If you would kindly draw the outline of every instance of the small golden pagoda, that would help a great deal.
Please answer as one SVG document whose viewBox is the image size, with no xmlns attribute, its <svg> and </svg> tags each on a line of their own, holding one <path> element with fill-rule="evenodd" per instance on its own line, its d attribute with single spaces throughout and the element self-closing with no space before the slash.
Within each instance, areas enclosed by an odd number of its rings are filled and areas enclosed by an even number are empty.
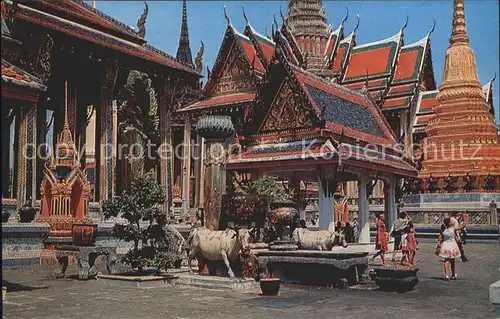
<svg viewBox="0 0 500 319">
<path fill-rule="evenodd" d="M 66 85 L 65 114 L 65 120 L 63 128 L 59 135 L 55 153 L 52 157 L 49 165 L 45 165 L 44 178 L 41 185 L 41 214 L 37 221 L 46 222 L 51 226 L 47 243 L 51 246 L 58 243 L 63 244 L 69 244 L 72 240 L 72 225 L 76 222 L 81 222 L 90 221 L 89 210 L 89 200 L 91 191 L 91 187 L 85 174 L 80 167 L 77 150 L 73 141 L 73 135 L 69 127 L 67 113 L 67 82 Z"/>
</svg>

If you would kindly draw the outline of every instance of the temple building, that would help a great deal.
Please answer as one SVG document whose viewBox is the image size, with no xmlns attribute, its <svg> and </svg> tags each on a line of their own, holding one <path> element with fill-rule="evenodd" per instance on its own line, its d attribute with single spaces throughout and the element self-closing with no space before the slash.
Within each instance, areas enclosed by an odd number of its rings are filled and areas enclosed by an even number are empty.
<svg viewBox="0 0 500 319">
<path fill-rule="evenodd" d="M 200 87 L 202 50 L 193 63 L 189 46 L 185 1 L 177 57 L 172 56 L 148 44 L 145 39 L 148 4 L 138 19 L 136 29 L 127 26 L 81 0 L 67 1 L 16 1 L 2 0 L 2 168 L 6 174 L 2 174 L 2 209 L 11 212 L 11 221 L 15 219 L 17 209 L 31 198 L 36 209 L 40 208 L 41 188 L 45 166 L 56 153 L 57 136 L 61 133 L 67 116 L 69 129 L 91 188 L 90 200 L 90 216 L 100 220 L 100 204 L 121 190 L 122 179 L 118 145 L 124 140 L 119 124 L 125 121 L 127 116 L 117 102 L 130 74 L 138 71 L 148 79 L 157 106 L 158 130 L 158 144 L 171 144 L 176 118 L 174 112 L 179 106 L 197 99 Z M 167 160 L 169 149 L 159 150 L 164 155 L 153 164 L 159 179 L 168 191 L 167 210 L 172 204 L 174 177 L 171 161 Z M 64 83 L 68 85 L 68 112 L 64 112 Z M 22 156 L 26 152 L 39 156 Z"/>
<path fill-rule="evenodd" d="M 414 146 L 425 142 L 429 132 L 426 126 L 436 110 L 438 89 L 436 85 L 431 54 L 431 36 L 435 27 L 430 21 L 428 30 L 422 31 L 422 39 L 413 43 L 404 43 L 404 31 L 409 21 L 402 19 L 400 28 L 392 36 L 370 43 L 357 44 L 356 35 L 361 22 L 358 15 L 356 26 L 348 32 L 343 28 L 350 12 L 334 29 L 328 25 L 324 9 L 319 0 L 297 0 L 289 3 L 286 15 L 281 14 L 281 26 L 274 20 L 272 36 L 263 35 L 253 28 L 243 9 L 246 25 L 242 33 L 233 26 L 226 11 L 227 28 L 213 68 L 209 70 L 207 82 L 202 91 L 200 100 L 177 111 L 185 117 L 185 136 L 196 136 L 198 120 L 212 116 L 229 116 L 235 133 L 233 143 L 243 148 L 238 159 L 230 156 L 226 163 L 226 177 L 232 172 L 245 178 L 255 179 L 265 174 L 285 176 L 288 181 L 306 180 L 319 187 L 318 200 L 324 203 L 321 182 L 304 160 L 290 164 L 295 174 L 287 173 L 281 161 L 294 159 L 294 152 L 288 153 L 287 149 L 300 153 L 299 141 L 320 137 L 307 132 L 313 127 L 322 132 L 322 138 L 328 139 L 326 131 L 331 131 L 331 148 L 335 149 L 343 144 L 339 139 L 340 133 L 347 139 L 349 129 L 364 131 L 345 122 L 339 123 L 341 115 L 332 109 L 340 95 L 346 108 L 354 113 L 345 116 L 356 118 L 362 115 L 355 111 L 357 94 L 367 96 L 369 105 L 382 114 L 384 128 L 389 127 L 393 141 L 404 145 L 399 170 L 407 164 L 417 169 L 422 165 L 419 155 L 423 149 Z M 361 210 L 392 212 L 391 204 L 388 200 L 394 191 L 398 200 L 404 193 L 412 195 L 409 184 L 418 179 L 410 176 L 411 168 L 387 175 L 387 167 L 378 167 L 360 187 L 359 171 L 344 175 L 340 174 L 335 194 L 347 199 L 350 220 L 356 217 L 366 221 Z M 184 165 L 194 172 L 194 178 L 184 171 L 183 184 L 196 179 L 194 194 L 187 186 L 182 189 L 183 207 L 192 209 L 187 203 L 193 203 L 195 208 L 204 208 L 210 216 L 210 207 L 219 207 L 208 196 L 219 198 L 223 185 L 207 184 L 205 171 L 212 166 L 201 161 Z M 489 111 L 487 121 L 492 133 L 499 130 L 495 126 L 490 82 L 482 87 L 480 103 Z M 212 144 L 197 133 L 195 150 L 204 160 Z M 437 219 L 421 218 L 425 213 L 407 206 L 407 211 L 420 224 L 437 224 Z M 324 228 L 328 224 L 330 213 L 320 213 L 327 207 L 319 203 L 320 227 Z M 370 140 L 366 135 L 353 133 L 350 142 L 365 143 Z M 476 208 L 487 214 L 489 201 Z M 218 125 L 231 126 L 220 117 Z M 365 162 L 363 168 L 369 171 L 373 164 Z M 492 225 L 492 220 L 488 219 L 477 224 Z M 491 142 L 488 147 L 497 150 L 499 145 Z M 370 122 L 367 118 L 357 119 L 365 125 Z M 298 105 L 303 103 L 312 106 L 312 110 Z M 308 209 L 301 209 L 302 218 Z M 440 219 L 446 212 L 439 212 Z M 203 185 L 210 185 L 207 191 Z M 200 124 L 208 125 L 206 120 Z"/>
</svg>

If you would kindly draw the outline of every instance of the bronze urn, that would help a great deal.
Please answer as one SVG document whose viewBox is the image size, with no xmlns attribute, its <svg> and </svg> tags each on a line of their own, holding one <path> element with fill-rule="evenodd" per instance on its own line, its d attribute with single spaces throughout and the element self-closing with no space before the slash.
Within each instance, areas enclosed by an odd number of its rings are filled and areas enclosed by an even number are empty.
<svg viewBox="0 0 500 319">
<path fill-rule="evenodd" d="M 36 213 L 36 209 L 33 207 L 31 199 L 27 200 L 25 204 L 19 209 L 19 222 L 27 223 L 32 222 L 35 218 Z"/>
</svg>

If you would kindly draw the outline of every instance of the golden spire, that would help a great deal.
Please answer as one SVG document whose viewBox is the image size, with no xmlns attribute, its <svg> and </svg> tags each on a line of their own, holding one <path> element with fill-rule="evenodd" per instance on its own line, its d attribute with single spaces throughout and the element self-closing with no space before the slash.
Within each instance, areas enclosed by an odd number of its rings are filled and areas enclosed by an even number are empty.
<svg viewBox="0 0 500 319">
<path fill-rule="evenodd" d="M 466 32 L 465 12 L 464 7 L 464 0 L 454 0 L 453 22 L 452 27 L 452 35 L 450 39 L 450 45 L 461 42 L 469 44 L 469 39 Z"/>
<path fill-rule="evenodd" d="M 447 98 L 446 89 L 468 86 L 469 88 L 468 92 L 462 91 L 462 93 L 467 93 L 467 97 L 478 97 L 482 95 L 482 90 L 479 82 L 473 49 L 469 45 L 469 39 L 466 30 L 466 26 L 464 6 L 464 0 L 454 0 L 453 22 L 452 27 L 452 33 L 449 41 L 450 45 L 446 53 L 446 58 L 443 76 L 443 81 L 440 88 L 440 93 L 438 99 Z M 456 92 L 450 96 L 457 97 Z"/>
<path fill-rule="evenodd" d="M 59 164 L 73 166 L 76 162 L 76 151 L 71 130 L 70 130 L 68 118 L 68 84 L 65 80 L 65 102 L 64 123 L 63 128 L 60 134 L 56 152 L 57 157 Z"/>
</svg>

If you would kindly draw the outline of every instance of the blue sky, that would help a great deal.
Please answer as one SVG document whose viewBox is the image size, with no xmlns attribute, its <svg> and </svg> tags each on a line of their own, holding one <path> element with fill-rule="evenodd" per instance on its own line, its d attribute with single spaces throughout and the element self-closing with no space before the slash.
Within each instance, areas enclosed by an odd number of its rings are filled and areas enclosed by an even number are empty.
<svg viewBox="0 0 500 319">
<path fill-rule="evenodd" d="M 356 35 L 358 44 L 375 41 L 389 37 L 398 32 L 408 15 L 409 23 L 405 31 L 404 39 L 406 44 L 417 41 L 424 37 L 436 19 L 436 28 L 431 37 L 432 56 L 436 81 L 441 83 L 445 54 L 451 29 L 453 0 L 414 1 L 323 1 L 328 21 L 335 29 L 345 15 L 345 7 L 349 7 L 350 15 L 345 25 L 346 34 L 351 31 L 356 23 L 356 14 L 360 15 L 360 25 Z M 243 4 L 251 25 L 261 33 L 265 33 L 266 26 L 270 32 L 274 12 L 280 24 L 279 11 L 281 6 L 286 13 L 287 1 L 191 1 L 187 1 L 189 33 L 193 58 L 197 51 L 201 39 L 205 44 L 204 65 L 212 67 L 221 43 L 226 26 L 226 21 L 223 14 L 223 6 L 227 5 L 227 11 L 232 23 L 238 30 L 243 31 L 245 26 L 242 10 Z M 500 77 L 499 66 L 499 2 L 495 0 L 467 0 L 465 4 L 468 34 L 475 54 L 479 77 L 482 84 L 488 82 L 496 73 Z M 175 56 L 180 32 L 182 1 L 148 1 L 149 11 L 146 27 L 146 40 L 151 44 Z M 126 24 L 135 27 L 144 5 L 141 1 L 97 1 L 97 8 Z M 500 78 L 494 81 L 494 101 L 498 123 L 499 115 L 499 104 Z"/>
</svg>

